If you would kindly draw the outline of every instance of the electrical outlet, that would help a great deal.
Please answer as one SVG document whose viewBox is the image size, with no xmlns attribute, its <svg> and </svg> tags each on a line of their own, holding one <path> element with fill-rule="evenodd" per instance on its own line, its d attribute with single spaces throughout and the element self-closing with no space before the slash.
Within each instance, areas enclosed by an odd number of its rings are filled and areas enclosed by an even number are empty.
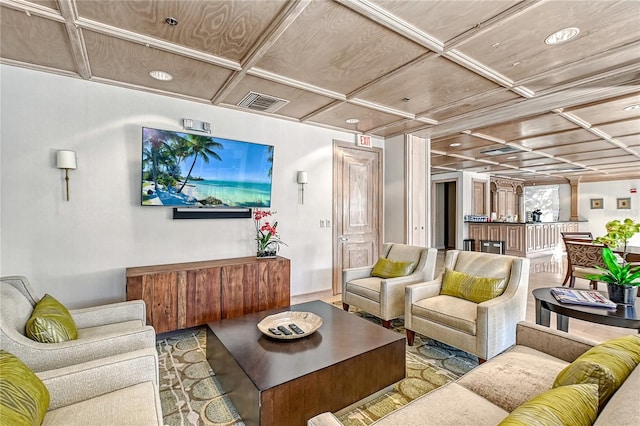
<svg viewBox="0 0 640 426">
<path fill-rule="evenodd" d="M 331 221 L 330 219 L 326 219 L 326 227 L 331 227 Z"/>
<path fill-rule="evenodd" d="M 325 227 L 325 221 L 324 219 L 320 219 L 320 227 L 323 228 Z"/>
</svg>

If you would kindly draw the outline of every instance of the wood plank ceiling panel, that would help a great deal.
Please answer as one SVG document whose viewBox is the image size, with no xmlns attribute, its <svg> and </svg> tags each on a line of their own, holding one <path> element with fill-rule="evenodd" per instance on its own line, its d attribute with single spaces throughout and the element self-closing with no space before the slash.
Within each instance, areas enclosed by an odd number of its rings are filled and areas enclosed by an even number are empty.
<svg viewBox="0 0 640 426">
<path fill-rule="evenodd" d="M 572 129 L 574 130 L 563 131 L 546 135 L 530 137 L 518 140 L 518 144 L 531 149 L 542 149 L 552 147 L 584 142 L 598 140 L 598 137 L 589 131 L 582 129 Z"/>
<path fill-rule="evenodd" d="M 456 1 L 455 7 L 450 7 L 447 1 L 438 0 L 424 1 L 401 1 L 373 0 L 372 2 L 384 8 L 396 16 L 443 42 L 447 41 L 477 26 L 481 23 L 517 4 L 521 0 L 472 0 Z"/>
<path fill-rule="evenodd" d="M 396 122 L 399 117 L 387 113 L 373 110 L 356 105 L 344 103 L 315 115 L 308 121 L 318 123 L 336 127 L 343 127 L 350 126 L 353 131 L 362 132 L 367 132 L 369 129 L 376 128 Z M 357 124 L 346 125 L 345 120 L 356 116 L 360 120 Z"/>
<path fill-rule="evenodd" d="M 388 137 L 398 135 L 409 133 L 413 133 L 418 130 L 426 126 L 426 123 L 420 121 L 408 119 L 402 119 L 398 121 L 398 122 L 384 126 L 376 130 L 376 134 L 379 134 L 384 137 Z"/>
<path fill-rule="evenodd" d="M 529 118 L 498 125 L 482 128 L 474 129 L 473 132 L 487 135 L 507 141 L 512 141 L 527 138 L 538 135 L 547 134 L 567 130 L 574 129 L 578 126 L 556 114 L 549 113 Z"/>
<path fill-rule="evenodd" d="M 478 59 L 491 68 L 516 81 L 548 71 L 560 66 L 591 57 L 601 51 L 615 48 L 640 39 L 640 33 L 637 27 L 638 19 L 638 2 L 583 1 L 579 2 L 563 1 L 539 2 L 537 7 L 532 8 L 486 31 L 483 35 L 463 42 L 457 49 L 467 56 Z M 572 26 L 574 22 L 580 22 L 581 32 L 576 39 L 569 43 L 549 46 L 544 43 L 545 38 L 556 31 Z"/>
<path fill-rule="evenodd" d="M 565 109 L 564 111 L 574 115 L 587 122 L 594 125 L 625 120 L 636 120 L 640 119 L 640 109 L 635 109 L 625 110 L 625 108 L 634 105 L 640 105 L 640 93 L 623 96 L 588 105 Z M 637 52 L 640 54 L 640 50 Z"/>
<path fill-rule="evenodd" d="M 229 59 L 239 61 L 244 57 L 287 2 L 283 0 L 257 1 L 142 1 L 121 0 L 117 1 L 76 1 L 80 17 L 117 27 L 146 36 L 160 39 L 193 49 Z M 164 20 L 170 17 L 175 18 L 179 23 L 175 26 L 168 25 Z"/>
<path fill-rule="evenodd" d="M 394 33 L 335 3 L 317 1 L 310 4 L 257 64 L 258 67 L 292 79 L 346 94 L 391 71 L 425 53 L 426 49 Z"/>
<path fill-rule="evenodd" d="M 551 145 L 543 148 L 542 151 L 548 154 L 556 156 L 561 156 L 566 159 L 568 159 L 567 155 L 576 154 L 606 151 L 616 147 L 610 143 L 604 140 L 596 140 L 594 141 L 576 142 L 568 144 L 555 146 Z"/>
<path fill-rule="evenodd" d="M 31 14 L 31 16 L 16 10 L 5 7 L 0 7 L 0 53 L 3 58 L 26 63 L 36 63 L 42 66 L 54 68 L 73 72 L 77 71 L 70 47 L 64 23 L 47 19 Z"/>
<path fill-rule="evenodd" d="M 416 114 L 433 109 L 440 105 L 458 101 L 476 95 L 499 88 L 498 85 L 446 59 L 436 56 L 430 56 L 392 76 L 370 86 L 357 94 L 357 97 L 369 101 L 386 105 L 399 110 Z"/>
<path fill-rule="evenodd" d="M 608 124 L 599 125 L 596 127 L 612 137 L 616 137 L 632 135 L 636 135 L 640 134 L 640 120 L 627 120 Z"/>
<path fill-rule="evenodd" d="M 506 89 L 498 89 L 490 93 L 485 92 L 483 95 L 466 97 L 458 102 L 450 103 L 446 104 L 425 112 L 419 115 L 435 120 L 441 121 L 473 113 L 473 112 L 482 111 L 492 107 L 520 102 L 522 97 Z"/>
<path fill-rule="evenodd" d="M 201 99 L 209 100 L 231 74 L 229 70 L 199 61 L 152 48 L 118 39 L 89 31 L 84 31 L 84 36 L 94 76 L 110 80 L 122 81 L 135 85 L 143 86 L 165 91 L 179 93 Z M 165 70 L 174 76 L 172 81 L 159 81 L 152 78 L 148 73 L 153 70 Z"/>
<path fill-rule="evenodd" d="M 56 0 L 29 0 L 33 3 L 49 8 L 53 10 L 59 11 L 58 5 Z"/>
</svg>

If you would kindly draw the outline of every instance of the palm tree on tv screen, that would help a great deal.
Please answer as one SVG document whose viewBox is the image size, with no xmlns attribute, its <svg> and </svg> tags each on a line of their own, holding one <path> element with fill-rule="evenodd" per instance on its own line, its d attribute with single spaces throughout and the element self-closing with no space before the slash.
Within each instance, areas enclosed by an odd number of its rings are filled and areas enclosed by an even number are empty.
<svg viewBox="0 0 640 426">
<path fill-rule="evenodd" d="M 223 145 L 212 138 L 200 135 L 186 134 L 183 138 L 187 143 L 187 149 L 185 157 L 186 158 L 193 155 L 193 161 L 190 167 L 189 171 L 185 177 L 181 187 L 177 192 L 180 193 L 185 187 L 197 160 L 199 156 L 207 165 L 211 157 L 222 162 L 222 158 L 213 150 L 223 150 Z"/>
<path fill-rule="evenodd" d="M 143 153 L 147 160 L 150 159 L 152 164 L 151 167 L 152 179 L 154 184 L 154 188 L 157 194 L 158 188 L 158 168 L 159 160 L 162 156 L 162 150 L 166 149 L 171 151 L 171 148 L 167 141 L 167 136 L 163 131 L 152 129 L 147 129 L 146 134 L 147 132 L 148 137 L 145 142 L 149 142 L 149 149 L 145 149 Z"/>
</svg>

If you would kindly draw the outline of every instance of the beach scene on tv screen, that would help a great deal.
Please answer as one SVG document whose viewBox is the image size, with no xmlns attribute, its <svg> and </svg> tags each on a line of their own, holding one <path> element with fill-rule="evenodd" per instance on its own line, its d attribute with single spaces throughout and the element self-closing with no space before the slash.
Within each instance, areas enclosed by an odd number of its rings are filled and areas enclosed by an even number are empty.
<svg viewBox="0 0 640 426">
<path fill-rule="evenodd" d="M 142 205 L 202 207 L 270 207 L 273 164 L 273 146 L 180 132 L 143 128 L 142 141 Z"/>
</svg>

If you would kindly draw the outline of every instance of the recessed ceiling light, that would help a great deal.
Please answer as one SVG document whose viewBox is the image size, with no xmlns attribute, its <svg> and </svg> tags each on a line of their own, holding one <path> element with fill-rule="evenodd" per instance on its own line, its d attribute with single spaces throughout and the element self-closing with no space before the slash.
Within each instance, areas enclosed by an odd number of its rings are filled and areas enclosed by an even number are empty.
<svg viewBox="0 0 640 426">
<path fill-rule="evenodd" d="M 149 75 L 153 78 L 162 81 L 171 81 L 173 78 L 173 76 L 167 72 L 158 70 L 154 70 L 149 72 Z"/>
<path fill-rule="evenodd" d="M 359 123 L 360 120 L 356 118 L 350 118 L 346 120 L 346 123 L 351 124 L 355 124 Z"/>
<path fill-rule="evenodd" d="M 517 156 L 511 156 L 506 158 L 509 160 L 514 159 L 517 159 Z"/>
<path fill-rule="evenodd" d="M 550 35 L 544 40 L 547 45 L 555 45 L 564 43 L 575 38 L 580 32 L 579 28 L 575 27 L 568 27 L 555 32 Z"/>
<path fill-rule="evenodd" d="M 456 147 L 461 146 L 461 143 L 459 143 L 455 142 L 457 143 L 452 143 L 448 146 L 452 147 Z"/>
<path fill-rule="evenodd" d="M 172 17 L 169 17 L 165 19 L 165 22 L 171 26 L 177 26 L 178 24 L 178 20 Z"/>
<path fill-rule="evenodd" d="M 640 104 L 636 104 L 628 106 L 623 109 L 624 111 L 628 111 L 640 109 Z"/>
</svg>

